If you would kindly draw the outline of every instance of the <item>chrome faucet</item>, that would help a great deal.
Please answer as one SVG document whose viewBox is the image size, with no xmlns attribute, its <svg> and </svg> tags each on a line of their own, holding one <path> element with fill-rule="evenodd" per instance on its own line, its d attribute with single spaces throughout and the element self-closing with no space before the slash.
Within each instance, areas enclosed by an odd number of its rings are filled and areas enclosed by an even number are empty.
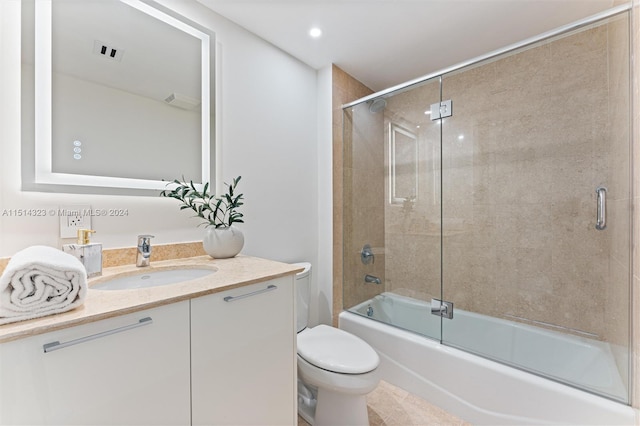
<svg viewBox="0 0 640 426">
<path fill-rule="evenodd" d="M 370 245 L 371 244 L 365 244 L 362 249 L 360 253 L 361 257 L 361 262 L 366 265 L 370 263 L 374 263 L 375 259 L 375 256 Z"/>
<path fill-rule="evenodd" d="M 155 237 L 152 235 L 138 235 L 137 255 L 136 264 L 137 267 L 145 267 L 150 265 L 150 257 L 152 248 L 151 245 L 151 238 Z"/>
<path fill-rule="evenodd" d="M 367 274 L 367 276 L 366 274 L 364 280 L 366 283 L 370 283 L 381 284 L 381 280 L 378 277 Z"/>
</svg>

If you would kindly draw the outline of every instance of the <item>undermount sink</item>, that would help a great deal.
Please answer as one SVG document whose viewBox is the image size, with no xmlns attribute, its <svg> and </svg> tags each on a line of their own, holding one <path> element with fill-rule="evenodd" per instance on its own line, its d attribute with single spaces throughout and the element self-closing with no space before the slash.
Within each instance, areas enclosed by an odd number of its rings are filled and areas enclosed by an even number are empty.
<svg viewBox="0 0 640 426">
<path fill-rule="evenodd" d="M 215 273 L 216 271 L 212 269 L 202 268 L 183 268 L 181 269 L 161 270 L 145 272 L 133 275 L 119 276 L 94 284 L 89 288 L 99 290 L 119 290 L 134 289 L 161 286 L 193 280 L 199 278 Z"/>
</svg>

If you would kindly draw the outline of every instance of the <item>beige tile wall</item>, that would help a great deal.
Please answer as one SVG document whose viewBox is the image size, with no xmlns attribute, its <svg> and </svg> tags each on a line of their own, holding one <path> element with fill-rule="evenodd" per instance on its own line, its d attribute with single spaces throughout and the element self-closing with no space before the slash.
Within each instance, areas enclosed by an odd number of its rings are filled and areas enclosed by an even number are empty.
<svg viewBox="0 0 640 426">
<path fill-rule="evenodd" d="M 629 110 L 631 99 L 629 49 L 630 34 L 629 21 L 625 19 L 611 21 L 608 27 L 608 37 L 607 54 L 609 79 L 608 86 L 610 103 L 608 109 L 610 157 L 607 166 L 609 187 L 607 203 L 608 215 L 608 230 L 611 234 L 608 250 L 609 256 L 609 273 L 607 282 L 612 283 L 604 293 L 604 333 L 608 341 L 614 344 L 614 353 L 617 357 L 620 371 L 628 371 L 628 357 L 622 355 L 632 346 L 629 341 L 631 313 L 627 314 L 630 305 L 631 250 L 632 238 L 629 232 L 631 219 L 629 214 L 632 194 L 629 187 L 631 180 L 630 142 L 633 134 L 628 131 L 631 127 L 631 117 Z M 630 286 L 616 284 L 629 282 Z"/>
<path fill-rule="evenodd" d="M 343 211 L 345 198 L 351 200 L 351 189 L 345 189 L 345 181 L 343 172 L 349 176 L 352 164 L 348 163 L 346 168 L 343 159 L 343 118 L 341 106 L 348 103 L 373 93 L 374 92 L 335 65 L 332 68 L 332 99 L 333 121 L 333 241 L 333 322 L 336 326 L 338 317 L 343 308 L 343 246 L 345 242 L 343 235 L 343 228 L 351 229 L 352 223 L 352 216 L 345 217 Z M 352 283 L 355 272 L 348 269 L 349 273 L 345 279 Z M 354 257 L 352 253 L 347 257 Z M 376 217 L 382 217 L 379 213 Z M 346 181 L 351 182 L 348 177 Z"/>
<path fill-rule="evenodd" d="M 453 116 L 443 120 L 443 124 L 444 298 L 460 308 L 493 316 L 519 317 L 583 331 L 622 345 L 628 345 L 628 311 L 624 308 L 628 295 L 629 257 L 628 216 L 629 190 L 628 145 L 628 71 L 625 19 L 608 24 L 443 77 L 443 99 L 453 99 Z M 429 147 L 439 143 L 440 124 L 426 119 L 423 111 L 439 99 L 437 81 L 389 98 L 386 112 L 387 120 L 415 130 L 420 144 L 419 198 L 410 209 L 388 205 L 386 211 L 387 286 L 391 290 L 426 300 L 439 294 L 440 252 L 439 223 L 439 153 Z M 609 227 L 605 232 L 595 231 L 595 188 L 602 183 L 609 186 Z"/>
<path fill-rule="evenodd" d="M 386 190 L 384 202 L 385 207 L 386 288 L 395 293 L 423 300 L 440 297 L 440 231 L 441 214 L 440 189 L 440 127 L 437 121 L 433 121 L 423 112 L 430 109 L 430 104 L 440 102 L 440 87 L 439 78 L 424 83 L 407 91 L 389 98 L 385 112 L 385 145 L 387 149 L 390 139 L 388 134 L 390 125 L 395 125 L 416 136 L 418 148 L 418 156 L 417 169 L 419 173 L 415 200 L 408 200 L 401 203 L 391 203 L 389 195 L 390 188 L 389 179 L 390 153 L 385 158 L 385 176 Z M 407 172 L 412 167 L 406 167 Z"/>
<path fill-rule="evenodd" d="M 443 97 L 456 100 L 455 115 L 443 123 L 444 193 L 444 220 L 471 225 L 472 230 L 445 239 L 444 264 L 445 299 L 457 302 L 460 308 L 494 316 L 511 316 L 550 323 L 603 336 L 604 310 L 601 297 L 605 289 L 608 257 L 603 251 L 609 244 L 609 233 L 594 230 L 595 187 L 607 181 L 606 157 L 609 150 L 599 144 L 608 140 L 608 118 L 597 110 L 607 107 L 607 29 L 602 27 L 548 43 L 443 79 Z M 464 141 L 457 141 L 458 135 L 464 135 Z"/>
<path fill-rule="evenodd" d="M 345 308 L 351 307 L 384 291 L 385 276 L 384 205 L 382 201 L 384 196 L 384 115 L 382 111 L 375 113 L 369 110 L 370 103 L 366 102 L 344 111 L 344 170 L 343 191 L 344 209 L 343 218 L 344 222 L 343 265 L 343 304 Z M 370 245 L 374 254 L 373 263 L 364 264 L 361 259 L 361 253 L 366 243 Z M 380 278 L 381 284 L 365 283 L 366 274 Z"/>
<path fill-rule="evenodd" d="M 633 203 L 634 207 L 633 214 L 633 295 L 632 303 L 633 309 L 632 321 L 633 351 L 633 361 L 632 403 L 634 407 L 640 408 L 640 57 L 637 53 L 640 48 L 640 0 L 634 0 L 632 14 L 632 48 L 634 52 L 632 104 L 633 118 L 633 162 L 634 166 L 633 173 Z"/>
</svg>

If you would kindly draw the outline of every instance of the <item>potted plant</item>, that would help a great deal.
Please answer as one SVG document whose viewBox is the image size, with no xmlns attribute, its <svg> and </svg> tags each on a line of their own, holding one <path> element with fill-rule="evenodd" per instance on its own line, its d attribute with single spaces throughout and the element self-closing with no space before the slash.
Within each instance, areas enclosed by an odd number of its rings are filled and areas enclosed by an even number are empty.
<svg viewBox="0 0 640 426">
<path fill-rule="evenodd" d="M 206 253 L 215 258 L 232 258 L 240 252 L 244 244 L 244 237 L 242 233 L 234 224 L 243 222 L 243 214 L 237 210 L 243 205 L 243 194 L 236 194 L 236 188 L 242 176 L 237 176 L 231 184 L 224 183 L 227 187 L 227 192 L 219 197 L 209 191 L 210 186 L 208 182 L 204 184 L 202 191 L 198 190 L 192 180 L 188 183 L 177 179 L 172 182 L 172 189 L 163 190 L 159 196 L 177 199 L 181 202 L 180 209 L 192 209 L 198 217 L 204 220 L 200 225 L 205 225 L 206 229 L 203 241 L 203 246 Z"/>
</svg>

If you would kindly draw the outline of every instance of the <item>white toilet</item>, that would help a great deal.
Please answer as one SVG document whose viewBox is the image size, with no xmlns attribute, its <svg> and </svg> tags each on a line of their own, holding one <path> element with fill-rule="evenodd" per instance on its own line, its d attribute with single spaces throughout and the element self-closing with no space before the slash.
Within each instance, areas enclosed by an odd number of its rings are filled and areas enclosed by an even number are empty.
<svg viewBox="0 0 640 426">
<path fill-rule="evenodd" d="M 298 396 L 298 413 L 310 424 L 316 426 L 330 426 L 347 425 L 352 426 L 369 425 L 367 412 L 366 395 L 376 387 L 379 381 L 378 375 L 376 370 L 379 364 L 379 357 L 373 348 L 360 338 L 339 329 L 325 325 L 308 328 L 309 297 L 311 277 L 311 265 L 307 262 L 294 264 L 305 269 L 296 275 L 297 312 Z"/>
</svg>

